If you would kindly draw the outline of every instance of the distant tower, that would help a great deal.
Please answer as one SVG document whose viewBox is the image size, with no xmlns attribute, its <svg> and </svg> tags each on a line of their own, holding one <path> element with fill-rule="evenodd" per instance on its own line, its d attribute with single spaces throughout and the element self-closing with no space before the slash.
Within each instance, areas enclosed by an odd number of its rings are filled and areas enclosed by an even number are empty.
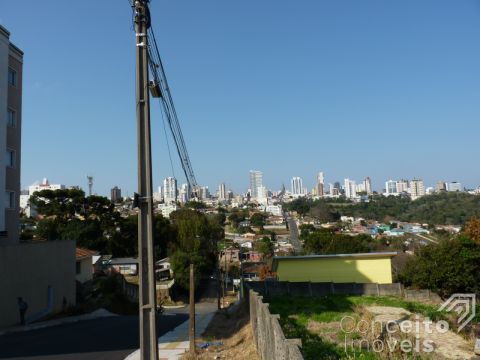
<svg viewBox="0 0 480 360">
<path fill-rule="evenodd" d="M 89 190 L 89 196 L 92 196 L 93 180 L 93 176 L 87 175 L 88 184 Z"/>
</svg>

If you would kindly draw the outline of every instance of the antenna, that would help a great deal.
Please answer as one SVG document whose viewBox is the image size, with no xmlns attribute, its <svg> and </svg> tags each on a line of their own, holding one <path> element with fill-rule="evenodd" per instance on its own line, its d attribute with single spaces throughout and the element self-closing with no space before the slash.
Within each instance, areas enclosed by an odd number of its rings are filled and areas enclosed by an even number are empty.
<svg viewBox="0 0 480 360">
<path fill-rule="evenodd" d="M 89 196 L 92 196 L 93 180 L 93 176 L 89 175 L 87 175 L 88 184 L 89 190 Z"/>
</svg>

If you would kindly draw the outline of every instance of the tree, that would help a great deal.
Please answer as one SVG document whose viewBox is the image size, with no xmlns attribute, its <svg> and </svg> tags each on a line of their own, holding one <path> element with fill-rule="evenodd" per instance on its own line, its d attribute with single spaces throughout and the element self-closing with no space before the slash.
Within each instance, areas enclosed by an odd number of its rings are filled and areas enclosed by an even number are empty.
<svg viewBox="0 0 480 360">
<path fill-rule="evenodd" d="M 192 209 L 198 210 L 202 209 L 206 209 L 206 204 L 200 201 L 195 201 L 194 200 L 187 202 L 185 205 L 185 207 Z"/>
<path fill-rule="evenodd" d="M 137 216 L 132 216 L 125 218 L 116 210 L 114 205 L 107 197 L 95 196 L 86 197 L 83 191 L 76 189 L 63 189 L 59 190 L 45 190 L 35 193 L 31 198 L 32 203 L 36 206 L 38 212 L 46 218 L 39 221 L 35 233 L 38 238 L 50 240 L 75 240 L 78 246 L 96 250 L 103 254 L 111 254 L 116 257 L 121 256 L 136 256 L 138 249 L 138 229 Z M 154 232 L 155 252 L 157 256 L 166 256 L 167 243 L 171 240 L 171 229 L 168 221 L 160 216 L 156 216 L 154 226 Z"/>
<path fill-rule="evenodd" d="M 466 224 L 463 232 L 465 236 L 469 238 L 473 241 L 480 245 L 480 217 L 474 217 L 469 220 Z"/>
<path fill-rule="evenodd" d="M 209 221 L 205 215 L 197 211 L 189 209 L 183 209 L 173 213 L 171 217 L 174 231 L 176 236 L 169 249 L 172 268 L 176 281 L 183 289 L 189 289 L 189 266 L 192 262 L 195 267 L 195 286 L 198 286 L 201 274 L 210 274 L 215 267 L 215 262 L 216 244 L 223 232 L 219 231 L 219 225 L 213 221 Z"/>
<path fill-rule="evenodd" d="M 263 258 L 270 258 L 273 256 L 274 252 L 274 244 L 271 239 L 270 237 L 264 236 L 263 238 L 255 243 L 255 249 L 262 254 Z"/>
<path fill-rule="evenodd" d="M 53 219 L 50 219 L 46 218 L 48 219 L 43 219 L 38 222 L 36 229 L 35 234 L 38 238 L 46 240 L 58 240 L 60 237 L 59 229 L 57 220 Z"/>
<path fill-rule="evenodd" d="M 324 201 L 318 201 L 310 210 L 309 212 L 310 216 L 314 218 L 317 221 L 321 223 L 325 223 L 338 220 L 340 217 L 336 211 L 334 211 L 330 205 Z"/>
<path fill-rule="evenodd" d="M 265 220 L 266 216 L 263 214 L 259 213 L 255 213 L 251 216 L 250 221 L 251 225 L 257 227 L 263 227 L 265 224 Z"/>
<path fill-rule="evenodd" d="M 480 293 L 480 247 L 478 244 L 464 236 L 460 236 L 449 240 L 442 241 L 437 244 L 430 243 L 422 248 L 419 254 L 409 259 L 404 270 L 399 276 L 399 280 L 406 285 L 433 290 L 444 296 L 448 296 L 454 293 Z"/>
<path fill-rule="evenodd" d="M 232 212 L 228 217 L 228 219 L 230 222 L 233 228 L 238 228 L 240 222 L 244 221 L 247 216 L 248 212 L 247 210 L 247 212 L 236 209 L 232 211 Z"/>
<path fill-rule="evenodd" d="M 333 231 L 329 229 L 317 229 L 309 234 L 306 238 L 304 244 L 304 249 L 307 254 L 324 254 L 359 253 L 370 252 L 372 244 L 372 239 L 370 236 L 362 234 L 357 236 L 352 236 L 340 234 L 337 234 Z"/>
</svg>

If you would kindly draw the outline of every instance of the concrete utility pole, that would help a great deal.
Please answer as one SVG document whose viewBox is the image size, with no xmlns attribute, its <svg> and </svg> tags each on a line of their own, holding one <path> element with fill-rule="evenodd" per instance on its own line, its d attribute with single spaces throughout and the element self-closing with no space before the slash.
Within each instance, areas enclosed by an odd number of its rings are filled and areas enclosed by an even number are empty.
<svg viewBox="0 0 480 360">
<path fill-rule="evenodd" d="M 189 333 L 190 353 L 195 355 L 195 302 L 194 289 L 195 291 L 194 284 L 194 265 L 192 262 L 190 265 L 190 273 L 189 292 L 190 296 L 189 301 L 190 299 L 189 318 Z"/>
<path fill-rule="evenodd" d="M 148 84 L 148 42 L 147 31 L 150 26 L 150 16 L 148 6 L 149 0 L 134 0 L 136 43 L 136 102 L 137 124 L 138 160 L 138 205 L 139 209 L 138 224 L 138 235 L 139 279 L 139 300 L 140 348 L 142 360 L 158 360 L 158 349 L 156 331 L 156 293 L 154 266 L 153 245 L 153 211 L 151 146 L 150 123 L 149 89 Z"/>
</svg>

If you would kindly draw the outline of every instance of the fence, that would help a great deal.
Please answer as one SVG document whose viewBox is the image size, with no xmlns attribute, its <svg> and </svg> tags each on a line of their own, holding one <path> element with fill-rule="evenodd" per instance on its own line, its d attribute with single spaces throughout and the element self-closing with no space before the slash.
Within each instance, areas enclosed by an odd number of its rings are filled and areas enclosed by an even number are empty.
<svg viewBox="0 0 480 360">
<path fill-rule="evenodd" d="M 419 290 L 405 289 L 403 285 L 399 283 L 388 284 L 366 283 L 323 283 L 267 281 L 255 281 L 243 282 L 247 289 L 251 289 L 264 296 L 283 296 L 281 295 L 318 297 L 337 294 L 342 295 L 360 295 L 383 296 L 394 296 L 413 301 L 426 301 L 436 303 L 441 303 L 442 299 L 435 293 L 429 290 Z"/>
<path fill-rule="evenodd" d="M 257 352 L 261 360 L 299 360 L 303 358 L 299 348 L 301 341 L 300 339 L 286 339 L 279 322 L 279 315 L 274 315 L 270 314 L 268 303 L 263 303 L 263 297 L 254 291 L 250 289 L 248 300 L 249 300 L 250 320 L 254 336 L 253 336 Z"/>
<path fill-rule="evenodd" d="M 127 297 L 129 301 L 133 302 L 137 302 L 139 299 L 139 289 L 138 285 L 130 283 L 122 276 L 121 278 L 122 284 L 122 288 L 124 293 Z"/>
</svg>

